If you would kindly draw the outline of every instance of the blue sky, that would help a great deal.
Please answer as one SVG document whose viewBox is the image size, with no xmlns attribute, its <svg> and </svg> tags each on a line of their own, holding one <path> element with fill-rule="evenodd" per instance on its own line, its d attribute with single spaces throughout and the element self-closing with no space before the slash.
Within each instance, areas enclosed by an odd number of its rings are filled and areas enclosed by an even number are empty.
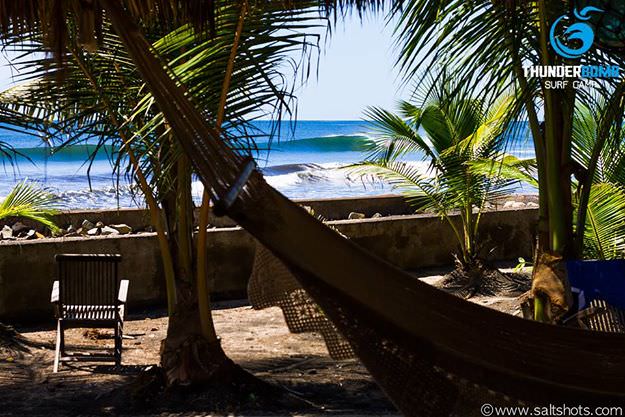
<svg viewBox="0 0 625 417">
<path fill-rule="evenodd" d="M 339 23 L 325 45 L 321 54 L 318 71 L 318 77 L 313 76 L 297 95 L 299 106 L 299 120 L 353 120 L 361 118 L 363 110 L 368 106 L 373 105 L 392 108 L 399 97 L 407 97 L 407 91 L 399 89 L 400 83 L 393 65 L 396 58 L 393 46 L 392 27 L 385 27 L 383 16 L 367 17 L 361 22 L 358 17 L 348 17 L 345 23 Z"/>
<path fill-rule="evenodd" d="M 324 42 L 319 62 L 318 75 L 313 74 L 305 85 L 297 90 L 299 120 L 357 120 L 362 118 L 364 109 L 368 106 L 373 105 L 391 108 L 400 97 L 406 97 L 408 92 L 397 89 L 400 84 L 394 66 L 395 55 L 393 50 L 392 27 L 386 27 L 382 16 L 366 16 L 362 22 L 358 17 L 353 16 L 340 23 L 334 28 L 332 36 Z M 7 64 L 11 57 L 2 52 L 0 56 L 0 88 L 4 89 L 10 85 L 12 80 L 12 71 Z"/>
</svg>

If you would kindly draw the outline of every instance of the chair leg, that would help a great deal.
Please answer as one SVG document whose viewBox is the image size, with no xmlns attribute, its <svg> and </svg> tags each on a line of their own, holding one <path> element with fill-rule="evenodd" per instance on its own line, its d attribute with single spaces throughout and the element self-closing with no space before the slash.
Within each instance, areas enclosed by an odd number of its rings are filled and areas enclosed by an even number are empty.
<svg viewBox="0 0 625 417">
<path fill-rule="evenodd" d="M 122 347 L 123 333 L 122 323 L 118 322 L 115 329 L 115 351 L 114 349 L 115 365 L 117 366 L 121 366 Z"/>
<path fill-rule="evenodd" d="M 63 332 L 62 329 L 60 320 L 57 320 L 57 330 L 56 347 L 55 352 L 54 365 L 53 372 L 56 373 L 58 372 L 59 363 L 60 359 L 61 351 L 61 341 Z"/>
<path fill-rule="evenodd" d="M 66 356 L 65 344 L 65 340 L 64 333 L 65 329 L 64 326 L 61 321 L 59 321 L 60 331 L 60 358 L 62 358 Z"/>
</svg>

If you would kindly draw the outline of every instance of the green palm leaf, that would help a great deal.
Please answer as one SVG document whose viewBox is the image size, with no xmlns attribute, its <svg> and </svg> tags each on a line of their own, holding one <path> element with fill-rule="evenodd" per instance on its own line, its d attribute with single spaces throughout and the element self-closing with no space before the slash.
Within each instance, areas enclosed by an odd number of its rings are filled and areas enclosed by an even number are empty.
<svg viewBox="0 0 625 417">
<path fill-rule="evenodd" d="M 22 218 L 27 218 L 42 224 L 46 226 L 54 232 L 59 230 L 53 220 L 53 216 L 58 213 L 58 200 L 55 196 L 43 189 L 24 180 L 16 185 L 0 204 L 0 220 L 11 217 Z"/>
</svg>

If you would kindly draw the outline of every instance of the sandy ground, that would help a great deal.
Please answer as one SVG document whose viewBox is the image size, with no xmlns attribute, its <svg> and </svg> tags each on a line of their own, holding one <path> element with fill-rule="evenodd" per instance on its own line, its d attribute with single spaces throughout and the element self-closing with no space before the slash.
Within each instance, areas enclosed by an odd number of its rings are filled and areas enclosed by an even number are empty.
<svg viewBox="0 0 625 417">
<path fill-rule="evenodd" d="M 279 308 L 272 308 L 258 311 L 239 303 L 220 304 L 214 314 L 216 328 L 222 339 L 222 346 L 231 359 L 258 377 L 279 385 L 311 403 L 311 408 L 319 411 L 305 415 L 327 414 L 356 415 L 395 415 L 395 411 L 363 366 L 355 360 L 336 362 L 329 357 L 322 338 L 315 334 L 290 334 Z M 129 315 L 124 327 L 126 336 L 123 343 L 123 369 L 83 362 L 64 365 L 59 373 L 52 374 L 53 352 L 55 332 L 51 330 L 19 329 L 25 337 L 44 346 L 10 362 L 0 362 L 0 415 L 80 415 L 80 404 L 91 398 L 95 398 L 127 380 L 147 366 L 158 363 L 160 342 L 166 335 L 167 319 L 163 310 Z M 72 328 L 66 332 L 67 349 L 96 350 L 112 346 L 111 334 L 104 330 L 95 332 Z M 165 415 L 211 415 L 190 406 L 189 413 Z"/>
<path fill-rule="evenodd" d="M 329 357 L 322 338 L 315 334 L 290 334 L 279 308 L 254 310 L 242 301 L 218 304 L 214 313 L 214 321 L 224 349 L 230 358 L 258 377 L 282 387 L 308 402 L 311 407 L 302 414 L 283 412 L 276 415 L 397 415 L 395 410 L 361 364 L 355 360 L 336 362 Z M 167 324 L 166 312 L 153 310 L 130 314 L 126 321 L 122 369 L 107 365 L 96 365 L 83 362 L 64 365 L 59 373 L 52 374 L 53 353 L 55 334 L 53 329 L 18 328 L 27 339 L 40 345 L 28 353 L 0 359 L 0 416 L 35 415 L 91 415 L 82 413 L 82 407 L 133 378 L 138 372 L 159 361 L 160 341 L 165 337 Z M 111 334 L 104 331 L 73 329 L 66 332 L 67 350 L 79 349 L 89 352 L 112 346 Z M 521 315 L 516 298 L 477 296 L 470 301 L 516 315 Z M 189 404 L 184 413 L 172 411 L 156 415 L 212 415 Z M 441 280 L 443 271 L 431 271 L 425 281 L 435 285 Z M 103 407 L 97 414 L 120 414 Z"/>
</svg>

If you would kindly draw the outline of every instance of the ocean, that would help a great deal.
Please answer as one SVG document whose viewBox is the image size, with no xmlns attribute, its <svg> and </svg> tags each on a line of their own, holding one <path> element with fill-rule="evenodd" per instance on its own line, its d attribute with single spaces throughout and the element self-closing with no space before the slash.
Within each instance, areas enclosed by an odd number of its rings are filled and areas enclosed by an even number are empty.
<svg viewBox="0 0 625 417">
<path fill-rule="evenodd" d="M 370 126 L 364 121 L 299 121 L 294 124 L 283 121 L 279 136 L 274 137 L 268 151 L 267 139 L 258 139 L 257 144 L 256 160 L 268 183 L 290 198 L 321 198 L 377 195 L 393 193 L 392 186 L 371 178 L 362 178 L 343 168 L 347 165 L 361 161 L 367 156 L 367 146 L 371 144 Z M 6 195 L 16 183 L 26 178 L 39 183 L 57 196 L 65 209 L 131 207 L 144 207 L 143 199 L 127 176 L 114 174 L 110 160 L 113 148 L 106 148 L 99 151 L 92 163 L 87 162 L 94 149 L 93 145 L 86 144 L 67 147 L 58 150 L 45 145 L 42 139 L 32 135 L 0 128 L 0 141 L 9 144 L 23 155 L 12 165 L 6 158 L 2 158 L 3 168 L 0 172 L 0 197 Z M 530 140 L 518 139 L 510 150 L 520 157 L 530 157 L 533 153 Z M 419 153 L 405 155 L 405 160 L 428 167 Z M 193 184 L 193 197 L 199 202 L 202 192 L 202 184 L 196 180 Z M 266 132 L 271 128 L 270 122 L 259 121 L 254 123 L 258 129 Z"/>
</svg>

